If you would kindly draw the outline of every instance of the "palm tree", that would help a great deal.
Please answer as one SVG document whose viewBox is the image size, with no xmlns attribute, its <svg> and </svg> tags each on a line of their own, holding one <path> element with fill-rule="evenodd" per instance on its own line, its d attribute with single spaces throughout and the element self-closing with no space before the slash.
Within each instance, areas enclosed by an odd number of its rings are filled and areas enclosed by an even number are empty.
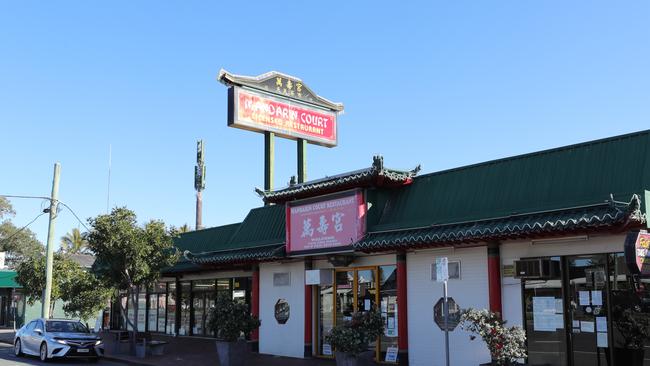
<svg viewBox="0 0 650 366">
<path fill-rule="evenodd" d="M 178 229 L 179 233 L 186 233 L 192 231 L 190 227 L 186 222 L 185 224 L 179 227 Z"/>
<path fill-rule="evenodd" d="M 81 233 L 79 229 L 75 228 L 70 232 L 65 235 L 66 236 L 61 237 L 60 248 L 61 252 L 72 254 L 88 253 L 88 243 L 85 237 L 85 233 Z"/>
</svg>

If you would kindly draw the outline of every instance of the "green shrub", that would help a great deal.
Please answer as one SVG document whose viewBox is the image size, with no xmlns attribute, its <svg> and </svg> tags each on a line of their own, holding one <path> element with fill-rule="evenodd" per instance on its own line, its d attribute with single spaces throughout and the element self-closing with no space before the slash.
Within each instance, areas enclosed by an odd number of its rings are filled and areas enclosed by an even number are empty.
<svg viewBox="0 0 650 366">
<path fill-rule="evenodd" d="M 251 332 L 259 327 L 261 323 L 257 317 L 251 315 L 248 309 L 248 305 L 242 302 L 234 300 L 225 294 L 218 294 L 214 308 L 210 309 L 208 317 L 207 329 L 211 331 L 218 339 L 226 341 L 233 342 L 243 337 L 247 337 Z"/>
<path fill-rule="evenodd" d="M 384 320 L 379 312 L 373 311 L 353 313 L 351 319 L 343 324 L 335 327 L 325 336 L 325 342 L 329 343 L 336 351 L 348 353 L 357 354 L 368 350 L 368 345 L 379 337 L 384 332 Z"/>
</svg>

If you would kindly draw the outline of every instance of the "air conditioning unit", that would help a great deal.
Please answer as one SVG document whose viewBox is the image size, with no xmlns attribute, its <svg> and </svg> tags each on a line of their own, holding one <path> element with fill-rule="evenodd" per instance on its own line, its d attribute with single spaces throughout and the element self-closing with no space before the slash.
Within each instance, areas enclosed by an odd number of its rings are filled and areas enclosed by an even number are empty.
<svg viewBox="0 0 650 366">
<path fill-rule="evenodd" d="M 560 262 L 545 258 L 541 258 L 539 259 L 528 259 L 515 261 L 515 278 L 526 279 L 543 279 L 560 278 Z"/>
</svg>

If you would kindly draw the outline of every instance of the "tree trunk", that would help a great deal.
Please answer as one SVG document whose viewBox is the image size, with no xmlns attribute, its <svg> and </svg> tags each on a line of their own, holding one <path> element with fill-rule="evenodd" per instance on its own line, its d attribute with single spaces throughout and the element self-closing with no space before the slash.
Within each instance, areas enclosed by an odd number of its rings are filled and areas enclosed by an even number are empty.
<svg viewBox="0 0 650 366">
<path fill-rule="evenodd" d="M 133 331 L 132 344 L 132 352 L 135 353 L 137 341 L 138 327 L 138 312 L 139 308 L 138 304 L 139 294 L 139 286 L 135 286 L 130 289 L 134 313 L 132 327 Z"/>
</svg>

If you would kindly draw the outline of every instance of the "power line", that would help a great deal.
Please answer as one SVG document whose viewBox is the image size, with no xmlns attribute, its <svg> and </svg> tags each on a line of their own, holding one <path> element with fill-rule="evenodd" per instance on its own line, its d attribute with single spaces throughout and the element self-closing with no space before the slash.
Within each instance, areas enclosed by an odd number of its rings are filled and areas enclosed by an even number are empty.
<svg viewBox="0 0 650 366">
<path fill-rule="evenodd" d="M 7 242 L 16 235 L 24 230 L 30 225 L 47 212 L 41 212 L 41 213 L 34 218 L 34 219 L 24 226 L 15 232 L 11 235 L 6 238 L 3 239 L 0 243 Z"/>
<path fill-rule="evenodd" d="M 13 195 L 0 195 L 0 197 L 13 198 L 37 199 L 43 199 L 51 201 L 52 200 L 50 197 L 36 196 Z M 83 222 L 77 215 L 68 205 L 61 201 L 57 202 L 62 205 L 68 209 L 74 216 L 77 220 L 87 231 L 91 231 Z"/>
</svg>

